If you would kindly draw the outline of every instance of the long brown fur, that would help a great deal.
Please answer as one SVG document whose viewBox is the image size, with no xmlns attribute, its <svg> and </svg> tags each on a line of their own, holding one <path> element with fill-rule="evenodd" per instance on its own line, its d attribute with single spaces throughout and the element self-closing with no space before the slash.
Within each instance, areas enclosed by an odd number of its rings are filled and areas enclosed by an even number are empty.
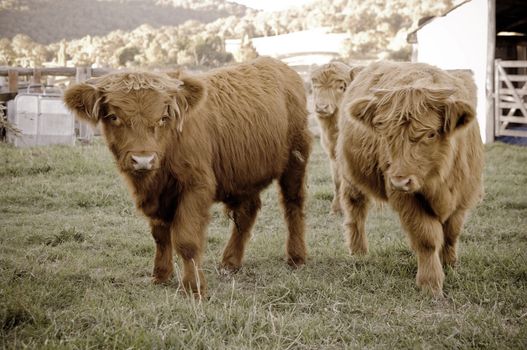
<svg viewBox="0 0 527 350">
<path fill-rule="evenodd" d="M 192 76 L 181 73 L 172 76 L 143 72 L 112 74 L 87 83 L 72 86 L 65 93 L 65 103 L 79 118 L 95 124 L 100 122 L 107 144 L 117 160 L 117 165 L 127 181 L 139 209 L 148 217 L 156 246 L 153 276 L 155 282 L 166 282 L 173 274 L 172 248 L 176 250 L 183 260 L 183 285 L 200 296 L 205 292 L 206 283 L 202 271 L 202 259 L 210 208 L 215 201 L 224 202 L 234 221 L 231 237 L 223 253 L 222 267 L 233 271 L 241 267 L 245 246 L 260 206 L 259 193 L 274 180 L 278 180 L 289 233 L 286 247 L 288 263 L 293 266 L 304 264 L 306 257 L 304 230 L 305 171 L 310 152 L 312 138 L 307 126 L 306 98 L 302 81 L 298 74 L 279 61 L 268 58 L 259 58 L 251 62 L 214 70 L 205 74 Z M 150 171 L 138 171 L 133 156 L 152 157 Z"/>
<path fill-rule="evenodd" d="M 449 73 L 427 64 L 378 62 L 361 72 L 347 90 L 343 103 L 343 115 L 340 121 L 340 134 L 337 147 L 337 156 L 342 172 L 341 202 L 345 216 L 344 226 L 350 251 L 357 254 L 367 254 L 368 245 L 365 233 L 365 221 L 371 197 L 386 201 L 398 212 L 402 226 L 407 231 L 411 244 L 417 255 L 418 269 L 416 280 L 417 285 L 437 296 L 441 295 L 444 278 L 441 262 L 455 266 L 457 259 L 457 241 L 468 211 L 482 198 L 483 147 L 475 114 L 476 98 L 476 87 L 470 74 L 453 72 Z"/>
<path fill-rule="evenodd" d="M 359 66 L 352 67 L 340 62 L 332 62 L 321 66 L 315 69 L 311 73 L 311 79 L 313 90 L 314 108 L 317 119 L 321 129 L 321 143 L 329 158 L 330 167 L 334 186 L 334 197 L 331 206 L 331 213 L 337 213 L 341 211 L 339 197 L 340 180 L 338 168 L 336 160 L 336 147 L 338 132 L 338 121 L 341 102 L 344 96 L 344 92 L 354 78 L 363 68 Z"/>
</svg>

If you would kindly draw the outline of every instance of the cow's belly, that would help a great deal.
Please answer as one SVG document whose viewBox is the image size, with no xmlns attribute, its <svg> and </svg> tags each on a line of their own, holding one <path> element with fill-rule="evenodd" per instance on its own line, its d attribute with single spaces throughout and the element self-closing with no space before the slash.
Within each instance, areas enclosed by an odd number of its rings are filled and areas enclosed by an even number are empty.
<svg viewBox="0 0 527 350">
<path fill-rule="evenodd" d="M 287 138 L 287 126 L 270 130 L 261 130 L 255 134 L 246 129 L 244 133 L 231 133 L 222 139 L 221 145 L 219 145 L 215 166 L 216 181 L 218 188 L 219 198 L 226 196 L 246 196 L 260 191 L 271 183 L 273 179 L 279 178 L 286 168 L 290 152 L 290 147 Z"/>
</svg>

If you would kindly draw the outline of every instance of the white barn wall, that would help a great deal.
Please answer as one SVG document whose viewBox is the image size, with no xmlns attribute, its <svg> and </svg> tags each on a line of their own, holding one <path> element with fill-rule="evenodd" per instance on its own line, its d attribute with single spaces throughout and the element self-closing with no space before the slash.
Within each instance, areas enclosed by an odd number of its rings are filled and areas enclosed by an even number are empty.
<svg viewBox="0 0 527 350">
<path fill-rule="evenodd" d="M 493 140 L 486 140 L 487 116 L 486 86 L 488 37 L 488 0 L 473 0 L 462 5 L 450 12 L 445 16 L 436 18 L 417 31 L 417 40 L 418 44 L 417 61 L 431 64 L 444 69 L 469 69 L 473 71 L 476 84 L 478 88 L 477 117 L 480 125 L 482 138 L 485 143 Z"/>
</svg>

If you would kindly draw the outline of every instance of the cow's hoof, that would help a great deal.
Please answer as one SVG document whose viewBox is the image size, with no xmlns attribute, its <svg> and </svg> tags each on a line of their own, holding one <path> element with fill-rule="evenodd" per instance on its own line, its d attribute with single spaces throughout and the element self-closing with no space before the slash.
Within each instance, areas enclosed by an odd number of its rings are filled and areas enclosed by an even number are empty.
<svg viewBox="0 0 527 350">
<path fill-rule="evenodd" d="M 187 288 L 183 286 L 180 291 L 180 294 L 188 298 L 192 298 L 196 301 L 198 302 L 205 301 L 209 299 L 206 289 L 194 290 Z"/>
<path fill-rule="evenodd" d="M 289 257 L 287 258 L 287 262 L 289 266 L 295 269 L 300 267 L 304 265 L 305 263 L 305 257 L 296 256 L 294 257 Z"/>
<path fill-rule="evenodd" d="M 340 208 L 338 209 L 334 209 L 332 208 L 329 213 L 330 215 L 334 215 L 337 216 L 342 215 L 342 212 Z"/>
<path fill-rule="evenodd" d="M 425 286 L 420 286 L 421 291 L 435 299 L 443 299 L 444 297 L 444 295 L 442 289 L 439 289 L 435 287 L 433 287 L 429 285 L 423 285 Z"/>
<path fill-rule="evenodd" d="M 340 215 L 342 214 L 342 210 L 339 202 L 337 201 L 333 201 L 331 207 L 330 214 L 336 215 Z"/>
<path fill-rule="evenodd" d="M 457 254 L 455 248 L 451 247 L 444 247 L 441 251 L 440 257 L 441 259 L 442 264 L 446 266 L 456 267 L 458 265 L 458 261 Z"/>
<path fill-rule="evenodd" d="M 436 299 L 440 299 L 443 298 L 443 285 L 444 275 L 442 274 L 438 276 L 426 276 L 418 274 L 416 278 L 416 284 L 422 291 Z"/>
<path fill-rule="evenodd" d="M 155 269 L 152 278 L 152 283 L 157 284 L 164 284 L 168 283 L 171 279 L 173 274 L 173 270 L 165 270 Z"/>
<path fill-rule="evenodd" d="M 206 287 L 206 285 L 203 280 L 202 283 L 198 283 L 194 280 L 184 280 L 182 284 L 185 291 L 189 296 L 193 296 L 196 300 L 202 301 L 200 300 L 205 300 L 207 296 Z"/>
<path fill-rule="evenodd" d="M 151 281 L 153 284 L 160 285 L 165 285 L 169 283 L 170 282 L 170 278 L 162 279 L 160 279 L 156 277 L 152 277 Z"/>
<path fill-rule="evenodd" d="M 230 275 L 238 272 L 241 268 L 241 264 L 234 264 L 227 262 L 222 262 L 219 266 L 219 271 L 221 275 Z"/>
<path fill-rule="evenodd" d="M 349 247 L 349 251 L 350 255 L 360 256 L 364 256 L 368 254 L 368 246 L 359 245 L 355 246 Z"/>
<path fill-rule="evenodd" d="M 241 257 L 237 257 L 234 255 L 226 256 L 224 255 L 220 264 L 220 272 L 222 272 L 222 274 L 231 274 L 237 272 L 242 266 L 242 259 Z"/>
</svg>

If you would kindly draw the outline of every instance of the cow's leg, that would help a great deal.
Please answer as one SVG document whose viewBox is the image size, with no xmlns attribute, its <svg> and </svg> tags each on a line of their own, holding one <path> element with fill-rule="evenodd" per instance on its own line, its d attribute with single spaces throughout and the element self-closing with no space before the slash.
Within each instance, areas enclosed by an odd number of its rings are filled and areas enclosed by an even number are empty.
<svg viewBox="0 0 527 350">
<path fill-rule="evenodd" d="M 337 163 L 335 159 L 330 159 L 331 168 L 332 172 L 332 176 L 334 185 L 334 195 L 333 200 L 331 206 L 331 212 L 336 214 L 341 212 L 340 197 L 339 193 L 340 193 L 341 182 L 340 177 L 339 171 Z"/>
<path fill-rule="evenodd" d="M 443 225 L 444 240 L 444 244 L 441 253 L 441 258 L 443 263 L 454 267 L 457 262 L 457 246 L 458 238 L 460 234 L 465 220 L 466 214 L 466 210 L 458 210 L 449 217 Z"/>
<path fill-rule="evenodd" d="M 150 224 L 151 228 L 151 232 L 156 244 L 156 253 L 154 261 L 153 280 L 154 283 L 163 283 L 170 279 L 173 273 L 173 256 L 170 229 L 169 225 L 161 222 L 151 221 Z"/>
<path fill-rule="evenodd" d="M 239 203 L 231 204 L 228 205 L 228 209 L 232 212 L 233 226 L 231 236 L 224 250 L 221 266 L 230 271 L 236 271 L 241 267 L 246 243 L 250 237 L 251 230 L 255 222 L 257 213 L 261 206 L 261 202 L 258 194 Z"/>
<path fill-rule="evenodd" d="M 171 228 L 172 236 L 172 243 L 176 251 L 182 258 L 183 264 L 182 285 L 189 291 L 193 292 L 196 297 L 204 296 L 206 289 L 206 283 L 202 269 L 202 257 L 206 239 L 206 227 L 210 219 L 210 208 L 213 202 L 213 197 L 210 190 L 202 189 L 200 190 L 188 190 L 182 194 L 175 215 Z"/>
<path fill-rule="evenodd" d="M 287 223 L 289 234 L 286 245 L 287 259 L 288 264 L 293 267 L 297 267 L 304 264 L 307 257 L 307 250 L 305 242 L 304 204 L 305 200 L 305 175 L 307 163 L 307 158 L 309 155 L 309 147 L 307 144 L 304 152 L 300 152 L 301 156 L 294 153 L 293 151 L 286 169 L 279 179 L 279 183 L 281 195 L 281 200 L 284 210 L 284 215 Z"/>
<path fill-rule="evenodd" d="M 365 224 L 368 212 L 369 204 L 369 197 L 363 193 L 350 183 L 347 181 L 343 181 L 340 188 L 340 195 L 344 218 L 344 228 L 347 245 L 351 254 L 365 255 L 368 251 L 368 242 L 365 230 Z"/>
<path fill-rule="evenodd" d="M 409 235 L 410 240 L 412 247 L 416 253 L 418 269 L 416 279 L 416 283 L 419 287 L 437 297 L 442 296 L 442 290 L 444 278 L 444 274 L 439 255 L 443 245 L 443 229 L 439 220 L 424 209 L 421 202 L 412 195 L 402 195 L 399 199 L 391 202 L 394 208 L 398 211 L 402 225 Z"/>
</svg>

